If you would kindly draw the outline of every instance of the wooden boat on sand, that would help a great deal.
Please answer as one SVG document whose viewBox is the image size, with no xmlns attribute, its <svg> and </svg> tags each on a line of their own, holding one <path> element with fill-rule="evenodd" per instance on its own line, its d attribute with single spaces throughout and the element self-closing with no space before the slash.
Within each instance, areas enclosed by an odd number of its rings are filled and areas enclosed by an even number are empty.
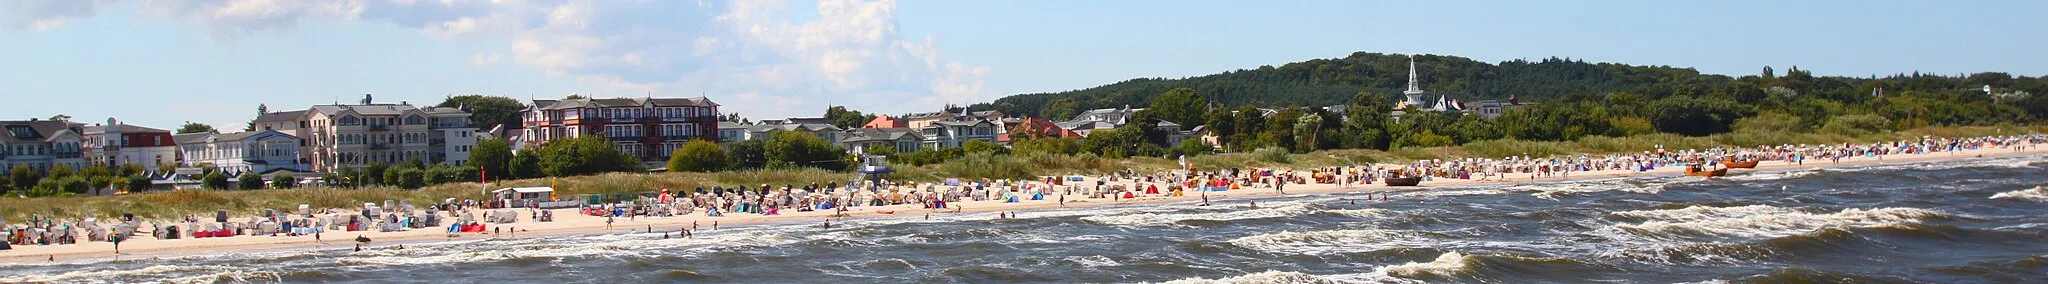
<svg viewBox="0 0 2048 284">
<path fill-rule="evenodd" d="M 1684 175 L 1687 176 L 1711 177 L 1726 176 L 1728 169 L 1725 168 L 1710 170 L 1702 170 L 1697 167 L 1686 167 Z"/>
<path fill-rule="evenodd" d="M 1761 162 L 1756 160 L 1746 161 L 1724 160 L 1723 163 L 1728 168 L 1734 169 L 1732 168 L 1748 169 L 1755 168 Z"/>
<path fill-rule="evenodd" d="M 1390 186 L 1417 186 L 1422 178 L 1420 177 L 1393 177 L 1385 179 L 1385 185 Z"/>
</svg>

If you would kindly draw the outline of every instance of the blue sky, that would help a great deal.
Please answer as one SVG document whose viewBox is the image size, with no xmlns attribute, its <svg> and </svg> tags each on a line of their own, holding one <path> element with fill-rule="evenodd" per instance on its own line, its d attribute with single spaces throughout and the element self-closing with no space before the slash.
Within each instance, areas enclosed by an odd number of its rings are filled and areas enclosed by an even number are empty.
<svg viewBox="0 0 2048 284">
<path fill-rule="evenodd" d="M 521 98 L 558 98 L 573 93 L 597 96 L 708 96 L 736 112 L 755 118 L 819 115 L 828 104 L 884 113 L 929 111 L 944 104 L 983 102 L 1006 95 L 1085 88 L 1137 77 L 1184 77 L 1318 58 L 1341 57 L 1355 51 L 1457 55 L 1490 62 L 1520 58 L 1569 57 L 1601 62 L 1692 67 L 1708 73 L 1751 75 L 1767 65 L 1783 70 L 1793 65 L 1828 76 L 1922 72 L 1944 74 L 1995 71 L 2032 76 L 2048 75 L 2048 39 L 2038 36 L 2048 24 L 2045 1 L 1360 1 L 741 1 L 447 0 L 275 1 L 251 0 L 139 1 L 123 0 L 15 0 L 0 3 L 0 64 L 14 70 L 0 75 L 0 116 L 17 119 L 65 114 L 96 123 L 110 116 L 141 125 L 170 129 L 187 120 L 238 129 L 262 102 L 277 111 L 353 99 L 370 92 L 381 101 L 432 104 L 451 94 L 485 94 Z"/>
</svg>

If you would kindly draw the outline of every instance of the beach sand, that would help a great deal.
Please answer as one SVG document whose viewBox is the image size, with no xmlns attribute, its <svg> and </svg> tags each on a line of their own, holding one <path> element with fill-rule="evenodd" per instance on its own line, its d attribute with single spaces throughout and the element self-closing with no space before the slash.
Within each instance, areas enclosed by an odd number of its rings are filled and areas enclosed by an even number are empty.
<svg viewBox="0 0 2048 284">
<path fill-rule="evenodd" d="M 516 223 L 487 225 L 519 232 L 500 235 L 488 233 L 468 233 L 449 238 L 444 229 L 430 228 L 396 232 L 327 232 L 317 242 L 313 236 L 240 236 L 219 238 L 158 240 L 141 233 L 139 239 L 123 242 L 118 257 L 123 259 L 229 253 L 242 251 L 348 249 L 357 244 L 352 240 L 359 235 L 375 240 L 364 249 L 373 249 L 398 243 L 430 242 L 434 241 L 644 232 L 651 228 L 656 232 L 676 232 L 695 223 L 701 227 L 696 232 L 712 232 L 714 221 L 722 227 L 769 223 L 786 224 L 790 226 L 817 226 L 837 212 L 831 210 L 808 212 L 784 211 L 782 215 L 728 214 L 722 217 L 706 217 L 701 210 L 694 214 L 671 217 L 619 218 L 609 225 L 605 217 L 584 216 L 575 209 L 555 209 L 555 222 L 536 223 L 525 215 Z M 1510 174 L 1508 179 L 1484 180 L 1437 179 L 1423 183 L 1421 187 L 1388 187 L 1380 185 L 1289 184 L 1285 194 L 1310 194 L 1363 191 L 1425 191 L 1438 187 L 1531 183 L 1641 176 L 1674 176 L 1682 174 L 1682 167 L 1664 167 L 1648 172 L 1621 170 L 1574 172 L 1568 177 L 1533 178 L 1534 174 Z M 1880 164 L 1985 158 L 2048 153 L 2048 149 L 1979 149 L 1919 155 L 1895 155 L 1878 158 L 1859 157 L 1844 159 L 1839 163 L 1811 159 L 1803 165 L 1768 160 L 1754 170 L 1732 169 L 1730 176 L 1757 171 L 1775 171 Z M 961 213 L 1013 211 L 1067 207 L 1092 207 L 1130 204 L 1199 201 L 1202 194 L 1190 191 L 1181 197 L 1146 197 L 1133 200 L 1091 199 L 1071 194 L 1063 207 L 1058 196 L 1048 195 L 1045 200 L 1004 203 L 1000 201 L 962 201 L 949 204 L 961 208 Z M 106 242 L 87 242 L 71 245 L 35 246 L 15 246 L 13 250 L 0 251 L 0 262 L 25 262 L 42 261 L 91 262 L 117 258 L 113 244 Z M 854 207 L 845 218 L 917 218 L 927 215 L 955 214 L 953 209 L 930 210 L 908 205 Z M 1242 198 L 1278 195 L 1272 188 L 1248 188 L 1207 194 L 1212 203 L 1231 204 Z M 1092 177 L 1077 184 L 1094 184 Z"/>
</svg>

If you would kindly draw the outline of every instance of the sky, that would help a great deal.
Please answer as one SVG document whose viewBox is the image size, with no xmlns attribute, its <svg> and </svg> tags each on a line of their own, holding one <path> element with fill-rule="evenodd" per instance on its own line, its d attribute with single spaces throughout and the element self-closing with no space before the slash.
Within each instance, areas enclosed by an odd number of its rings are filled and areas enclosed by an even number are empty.
<svg viewBox="0 0 2048 284">
<path fill-rule="evenodd" d="M 90 123 L 114 117 L 130 124 L 172 129 L 189 120 L 234 131 L 256 116 L 258 104 L 280 111 L 355 100 L 372 93 L 377 101 L 432 105 L 451 95 L 482 94 L 521 99 L 558 99 L 571 94 L 599 97 L 707 97 L 723 105 L 721 110 L 759 119 L 820 115 L 833 104 L 883 114 L 935 111 L 944 105 L 986 102 L 1008 95 L 1081 89 L 1141 77 L 1178 78 L 1364 52 L 1455 55 L 1487 62 L 1562 57 L 1598 62 L 1691 67 L 1710 74 L 1751 75 L 1770 65 L 1782 71 L 1793 65 L 1820 75 L 1864 76 L 1909 73 L 1960 74 L 1991 71 L 2030 76 L 2048 75 L 2047 1 L 1233 1 L 1211 0 L 862 1 L 405 0 L 0 0 L 0 67 L 0 119 L 45 118 L 60 114 Z"/>
</svg>

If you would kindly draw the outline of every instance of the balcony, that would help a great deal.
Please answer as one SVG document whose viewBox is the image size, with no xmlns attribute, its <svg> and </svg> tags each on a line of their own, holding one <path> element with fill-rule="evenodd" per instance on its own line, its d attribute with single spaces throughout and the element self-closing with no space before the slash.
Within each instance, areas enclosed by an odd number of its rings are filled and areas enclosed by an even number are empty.
<svg viewBox="0 0 2048 284">
<path fill-rule="evenodd" d="M 681 141 L 693 139 L 697 138 L 697 136 L 683 135 L 677 136 L 660 136 L 665 141 Z"/>
<path fill-rule="evenodd" d="M 429 126 L 429 129 L 439 130 L 442 129 L 465 128 L 471 127 L 467 124 L 454 124 L 442 123 L 440 124 L 433 124 Z"/>
<path fill-rule="evenodd" d="M 442 145 L 446 143 L 446 139 L 444 138 L 434 138 L 429 140 L 430 145 Z"/>
<path fill-rule="evenodd" d="M 388 131 L 390 126 L 386 125 L 371 125 L 367 127 L 368 132 L 369 131 Z"/>
<path fill-rule="evenodd" d="M 374 150 L 385 150 L 390 149 L 390 145 L 383 143 L 370 143 L 367 149 Z"/>
</svg>

